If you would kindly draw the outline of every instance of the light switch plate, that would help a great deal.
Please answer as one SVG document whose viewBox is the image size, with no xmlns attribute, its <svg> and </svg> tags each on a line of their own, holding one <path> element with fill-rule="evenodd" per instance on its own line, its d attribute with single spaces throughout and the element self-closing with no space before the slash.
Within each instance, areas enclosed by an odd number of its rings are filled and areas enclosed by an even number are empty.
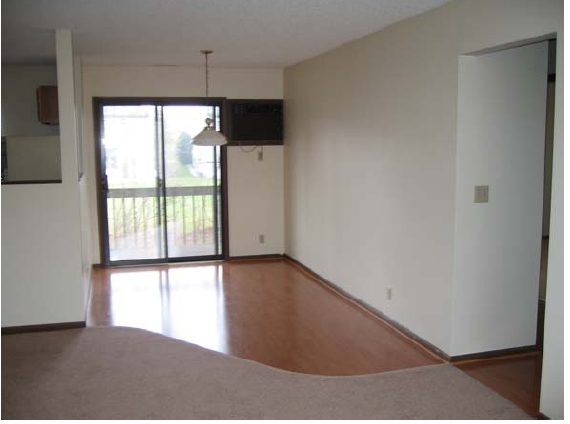
<svg viewBox="0 0 570 424">
<path fill-rule="evenodd" d="M 487 185 L 483 186 L 475 186 L 474 189 L 474 203 L 488 203 L 489 201 L 489 187 L 490 186 Z"/>
</svg>

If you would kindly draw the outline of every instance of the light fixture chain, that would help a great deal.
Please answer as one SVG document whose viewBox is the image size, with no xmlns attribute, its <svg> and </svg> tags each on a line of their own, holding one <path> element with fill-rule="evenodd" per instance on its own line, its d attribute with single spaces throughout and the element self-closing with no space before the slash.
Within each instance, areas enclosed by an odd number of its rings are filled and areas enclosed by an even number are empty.
<svg viewBox="0 0 570 424">
<path fill-rule="evenodd" d="M 209 72 L 208 59 L 208 55 L 206 52 L 205 57 L 205 67 L 206 85 L 206 97 L 209 97 Z"/>
<path fill-rule="evenodd" d="M 201 146 L 219 146 L 226 145 L 227 141 L 226 137 L 215 129 L 215 124 L 211 118 L 207 117 L 205 121 L 206 122 L 206 126 L 199 134 L 194 137 L 193 141 L 194 145 Z M 212 53 L 212 50 L 201 50 L 201 53 L 205 55 L 205 67 L 206 89 L 206 98 L 209 98 L 209 70 L 208 55 Z M 212 106 L 212 112 L 209 112 L 209 115 L 213 114 L 215 119 L 215 112 Z"/>
</svg>

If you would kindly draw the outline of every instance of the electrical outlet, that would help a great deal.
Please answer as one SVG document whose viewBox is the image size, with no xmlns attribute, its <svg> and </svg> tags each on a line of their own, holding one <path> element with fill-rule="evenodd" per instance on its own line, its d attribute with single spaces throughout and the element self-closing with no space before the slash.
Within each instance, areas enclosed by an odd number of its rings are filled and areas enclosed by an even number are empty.
<svg viewBox="0 0 570 424">
<path fill-rule="evenodd" d="M 259 242 L 260 244 L 264 244 L 265 240 L 264 236 L 265 235 L 261 234 L 259 236 Z"/>
<path fill-rule="evenodd" d="M 392 300 L 393 294 L 393 290 L 390 286 L 389 288 L 386 288 L 386 296 L 387 300 Z"/>
</svg>

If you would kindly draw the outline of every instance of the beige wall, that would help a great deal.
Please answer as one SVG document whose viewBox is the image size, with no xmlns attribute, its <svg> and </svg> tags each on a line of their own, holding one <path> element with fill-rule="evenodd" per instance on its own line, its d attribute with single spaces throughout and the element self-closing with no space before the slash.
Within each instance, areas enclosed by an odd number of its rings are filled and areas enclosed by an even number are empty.
<svg viewBox="0 0 570 424">
<path fill-rule="evenodd" d="M 228 179 L 230 234 L 230 256 L 283 253 L 282 214 L 283 197 L 282 174 L 283 147 L 272 148 L 269 160 L 277 166 L 250 166 L 254 153 L 244 153 L 237 147 L 229 147 Z M 92 97 L 204 97 L 205 84 L 203 68 L 175 67 L 83 66 L 83 126 L 85 175 L 89 192 L 90 211 L 97 211 L 95 176 L 95 142 L 93 132 Z M 233 98 L 283 98 L 283 71 L 278 69 L 227 69 L 215 68 L 215 61 L 210 70 L 210 96 Z M 92 263 L 100 263 L 97 214 L 91 213 Z M 261 230 L 259 222 L 271 229 L 271 243 L 252 244 L 251 240 L 256 239 Z M 270 206 L 270 211 L 249 205 L 252 193 L 259 195 L 257 199 Z M 265 185 L 265 181 L 275 182 L 269 191 Z M 251 181 L 247 186 L 244 181 Z"/>
<path fill-rule="evenodd" d="M 91 285 L 92 259 L 92 246 L 91 221 L 93 216 L 97 216 L 97 211 L 91 210 L 88 197 L 89 195 L 89 188 L 83 171 L 83 143 L 82 120 L 83 101 L 82 66 L 82 62 L 80 58 L 75 55 L 74 61 L 75 114 L 76 118 L 77 149 L 78 168 L 78 174 L 82 174 L 79 183 L 80 209 L 81 237 L 82 257 L 82 271 L 85 301 L 86 306 L 89 300 Z"/>
<path fill-rule="evenodd" d="M 459 55 L 563 31 L 563 2 L 558 0 L 460 0 L 402 22 L 285 70 L 285 178 L 286 252 L 350 293 L 377 308 L 446 352 L 450 352 L 454 251 L 456 134 Z M 547 286 L 563 287 L 560 263 Z M 542 396 L 551 397 L 558 387 L 549 382 Z M 385 290 L 393 287 L 393 301 L 386 300 Z M 554 127 L 562 128 L 562 117 L 558 114 Z M 562 133 L 558 132 L 559 146 L 554 155 L 560 155 Z M 562 98 L 561 84 L 557 84 L 557 97 Z M 555 337 L 562 339 L 561 332 L 556 324 Z M 561 349 L 560 343 L 554 343 L 552 349 Z M 564 59 L 559 47 L 559 64 Z M 561 242 L 553 248 L 562 251 Z M 551 320 L 560 323 L 561 315 Z"/>
<path fill-rule="evenodd" d="M 44 125 L 39 122 L 36 95 L 36 89 L 43 85 L 57 85 L 57 73 L 55 65 L 27 66 L 5 65 L 2 69 L 2 106 L 1 110 L 2 116 L 1 130 L 3 136 L 8 136 L 8 166 L 9 170 L 8 179 L 12 181 L 49 179 L 54 180 L 61 179 L 59 141 L 58 135 L 59 131 L 59 125 Z"/>
<path fill-rule="evenodd" d="M 6 146 L 8 161 L 8 181 L 15 181 L 61 180 L 61 164 L 60 143 L 59 136 L 8 136 L 6 139 Z"/>
<path fill-rule="evenodd" d="M 228 196 L 230 200 L 229 231 L 230 252 L 232 256 L 241 256 L 284 253 L 283 159 L 283 146 L 265 146 L 248 153 L 243 153 L 252 149 L 245 146 L 242 151 L 239 147 L 231 147 L 228 151 L 228 171 L 230 183 L 228 190 Z M 260 243 L 259 238 L 260 234 L 264 236 L 264 243 Z M 262 151 L 262 160 L 257 156 Z"/>
<path fill-rule="evenodd" d="M 38 119 L 36 93 L 37 87 L 43 85 L 57 85 L 57 74 L 56 65 L 30 66 L 2 65 L 2 91 L 1 95 L 2 117 L 2 136 L 11 135 L 29 136 L 36 135 L 59 135 L 59 126 L 41 124 Z"/>
<path fill-rule="evenodd" d="M 77 162 L 72 45 L 70 31 L 58 30 L 56 34 L 58 87 L 60 123 L 61 161 L 62 184 L 2 185 L 2 327 L 81 321 L 85 320 L 84 289 L 82 282 L 82 260 L 79 190 Z"/>
</svg>

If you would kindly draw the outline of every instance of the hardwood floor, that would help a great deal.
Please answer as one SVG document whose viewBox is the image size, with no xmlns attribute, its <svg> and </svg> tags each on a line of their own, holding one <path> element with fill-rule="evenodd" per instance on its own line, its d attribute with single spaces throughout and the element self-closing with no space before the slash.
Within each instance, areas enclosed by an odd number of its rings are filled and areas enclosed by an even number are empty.
<svg viewBox="0 0 570 424">
<path fill-rule="evenodd" d="M 386 323 L 317 281 L 287 260 L 276 259 L 257 261 L 236 261 L 121 268 L 93 270 L 92 290 L 87 317 L 87 326 L 125 326 L 145 329 L 200 345 L 207 348 L 294 372 L 327 375 L 354 375 L 382 372 L 445 362 Z M 512 357 L 460 363 L 456 366 L 520 406 L 534 416 L 538 412 L 541 354 L 525 354 Z"/>
<path fill-rule="evenodd" d="M 526 412 L 535 417 L 539 411 L 539 403 L 541 378 L 542 356 L 540 352 L 531 353 L 498 358 L 465 362 L 454 364 L 459 368 L 521 407 Z"/>
<path fill-rule="evenodd" d="M 93 285 L 87 320 L 87 326 L 127 326 L 145 329 L 194 343 L 210 349 L 259 362 L 282 369 L 304 373 L 327 375 L 353 375 L 382 372 L 444 362 L 399 333 L 386 323 L 313 280 L 287 261 L 282 260 L 260 261 L 240 261 L 133 268 L 97 269 L 93 273 Z"/>
</svg>

